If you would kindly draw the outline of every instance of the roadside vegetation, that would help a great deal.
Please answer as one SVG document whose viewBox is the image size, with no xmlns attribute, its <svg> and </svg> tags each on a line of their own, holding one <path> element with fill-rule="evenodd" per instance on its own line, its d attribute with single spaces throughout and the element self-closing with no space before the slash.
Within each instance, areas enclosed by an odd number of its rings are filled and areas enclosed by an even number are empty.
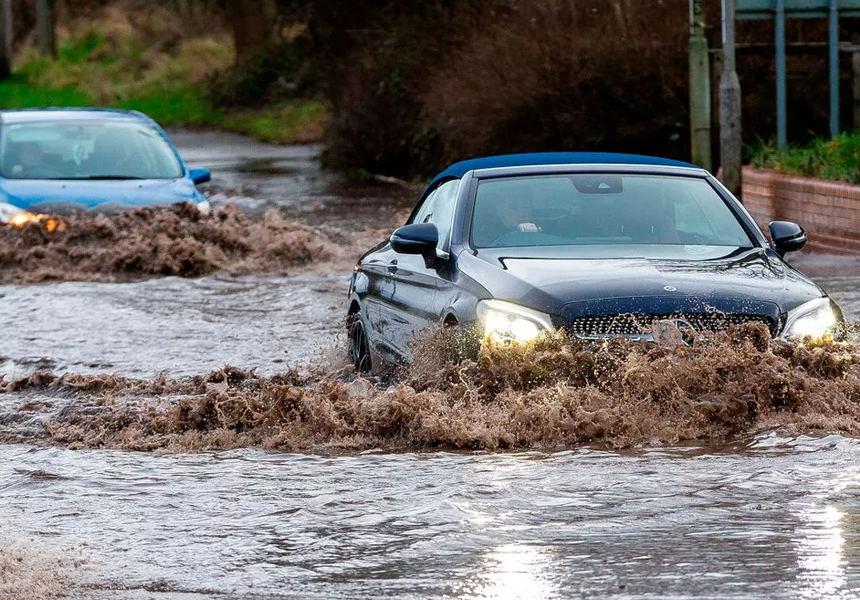
<svg viewBox="0 0 860 600">
<path fill-rule="evenodd" d="M 18 11 L 14 76 L 0 85 L 1 106 L 103 105 L 143 110 L 164 124 L 221 128 L 276 142 L 325 142 L 325 165 L 343 171 L 421 180 L 453 161 L 485 154 L 563 150 L 622 151 L 689 160 L 688 77 L 688 2 L 684 0 L 438 0 L 416 3 L 391 0 L 71 0 L 57 3 L 57 57 L 47 61 L 35 52 L 35 0 L 12 0 Z M 826 56 L 791 55 L 789 69 L 804 73 L 804 85 L 791 89 L 790 140 L 804 140 L 827 129 L 828 111 L 820 99 L 828 94 Z M 771 53 L 748 52 L 737 63 L 744 94 L 744 133 L 748 144 L 775 131 L 773 60 Z M 829 154 L 819 162 L 815 143 L 806 151 L 785 153 L 762 147 L 755 160 L 851 180 L 855 175 L 844 176 Z M 786 24 L 789 43 L 826 40 L 826 22 L 797 19 Z M 763 20 L 738 23 L 739 44 L 769 39 L 773 27 Z M 706 27 L 709 38 L 719 39 L 719 2 L 707 3 Z M 855 23 L 842 24 L 845 40 L 860 32 Z"/>
<path fill-rule="evenodd" d="M 155 6 L 132 7 L 130 2 L 119 2 L 71 21 L 57 30 L 57 56 L 52 59 L 43 58 L 30 43 L 17 55 L 13 77 L 0 83 L 0 108 L 21 108 L 47 106 L 105 106 L 143 111 L 165 126 L 211 127 L 251 135 L 261 140 L 282 143 L 320 141 L 327 114 L 323 103 L 313 99 L 276 99 L 261 106 L 236 108 L 217 105 L 211 91 L 219 75 L 234 65 L 235 53 L 230 33 L 222 24 L 202 34 L 188 35 L 182 20 L 175 12 Z"/>
<path fill-rule="evenodd" d="M 784 173 L 833 180 L 838 180 L 854 183 L 860 183 L 860 134 L 853 132 L 843 134 L 831 139 L 816 139 L 804 146 L 791 145 L 781 149 L 774 144 L 761 144 L 751 149 L 751 164 L 756 167 L 772 169 Z"/>
</svg>

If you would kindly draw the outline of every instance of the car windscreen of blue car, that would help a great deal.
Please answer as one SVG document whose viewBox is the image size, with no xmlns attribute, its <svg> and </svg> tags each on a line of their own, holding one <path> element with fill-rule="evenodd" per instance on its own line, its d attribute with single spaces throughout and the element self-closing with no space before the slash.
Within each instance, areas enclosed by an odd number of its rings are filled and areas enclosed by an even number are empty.
<svg viewBox="0 0 860 600">
<path fill-rule="evenodd" d="M 172 148 L 155 127 L 145 123 L 121 121 L 99 122 L 50 122 L 14 123 L 4 126 L 0 140 L 0 176 L 7 179 L 26 180 L 164 179 L 175 179 L 183 177 L 183 168 Z"/>
<path fill-rule="evenodd" d="M 713 247 L 749 248 L 753 245 L 749 235 L 716 190 L 705 179 L 689 177 L 609 173 L 506 177 L 481 181 L 477 190 L 472 227 L 472 243 L 475 248 L 562 246 L 603 246 L 608 255 L 625 254 L 624 246 L 681 246 L 702 248 Z"/>
</svg>

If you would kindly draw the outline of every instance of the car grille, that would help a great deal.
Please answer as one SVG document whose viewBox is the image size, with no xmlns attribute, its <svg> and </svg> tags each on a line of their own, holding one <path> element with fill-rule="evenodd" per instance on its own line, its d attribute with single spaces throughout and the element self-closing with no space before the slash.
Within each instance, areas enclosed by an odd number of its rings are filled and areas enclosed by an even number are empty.
<svg viewBox="0 0 860 600">
<path fill-rule="evenodd" d="M 774 336 L 776 332 L 776 325 L 770 317 L 759 315 L 715 313 L 704 314 L 633 314 L 611 315 L 593 315 L 574 318 L 568 327 L 569 331 L 578 337 L 592 337 L 635 336 L 647 333 L 655 322 L 663 320 L 678 321 L 680 325 L 685 323 L 690 325 L 696 332 L 711 331 L 722 331 L 728 329 L 732 325 L 738 325 L 749 322 L 757 322 L 765 324 Z"/>
</svg>

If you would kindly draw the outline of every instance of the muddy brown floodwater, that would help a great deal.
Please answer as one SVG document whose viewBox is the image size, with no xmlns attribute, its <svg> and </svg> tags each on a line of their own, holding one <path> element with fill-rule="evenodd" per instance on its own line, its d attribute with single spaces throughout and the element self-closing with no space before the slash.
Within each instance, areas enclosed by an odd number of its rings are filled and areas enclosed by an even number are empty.
<svg viewBox="0 0 860 600">
<path fill-rule="evenodd" d="M 457 380 L 436 369 L 410 375 L 409 387 L 379 388 L 336 375 L 349 262 L 345 258 L 265 273 L 215 274 L 198 278 L 156 277 L 118 282 L 75 281 L 0 285 L 0 368 L 8 390 L 0 395 L 0 436 L 15 443 L 0 444 L 0 600 L 51 598 L 200 600 L 204 599 L 501 598 L 855 598 L 860 591 L 860 441 L 855 439 L 860 365 L 855 348 L 790 349 L 734 340 L 723 346 L 674 352 L 614 349 L 610 357 L 574 346 L 550 348 L 552 359 L 478 365 Z M 213 167 L 212 196 L 217 207 L 233 202 L 254 217 L 274 208 L 340 248 L 354 242 L 343 232 L 376 228 L 414 200 L 397 188 L 348 188 L 316 167 L 313 147 L 274 147 L 223 134 L 178 132 L 174 136 L 191 165 Z M 828 289 L 852 320 L 860 317 L 860 266 L 855 260 L 800 257 L 799 263 Z M 585 362 L 624 373 L 621 387 L 590 380 L 578 367 Z M 505 383 L 497 400 L 480 384 L 488 375 Z M 283 427 L 306 440 L 290 453 Z M 275 425 L 283 436 L 255 436 L 255 430 Z M 705 383 L 684 379 L 695 371 Z M 673 410 L 654 411 L 657 400 Z"/>
</svg>

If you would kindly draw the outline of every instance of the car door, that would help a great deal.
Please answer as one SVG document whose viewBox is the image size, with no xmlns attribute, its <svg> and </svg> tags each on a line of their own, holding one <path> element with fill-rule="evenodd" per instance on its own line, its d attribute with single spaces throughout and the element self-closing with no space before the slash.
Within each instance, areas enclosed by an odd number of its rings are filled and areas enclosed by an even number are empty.
<svg viewBox="0 0 860 600">
<path fill-rule="evenodd" d="M 392 253 L 387 267 L 388 279 L 383 289 L 383 296 L 380 306 L 383 335 L 400 360 L 407 361 L 411 357 L 410 343 L 416 331 L 426 328 L 429 324 L 438 322 L 440 318 L 440 308 L 437 299 L 437 289 L 439 282 L 439 263 L 428 267 L 423 256 Z M 441 253 L 447 244 L 459 180 L 453 180 L 439 186 L 422 204 L 409 223 L 434 223 L 439 230 L 440 238 L 436 253 Z"/>
<path fill-rule="evenodd" d="M 400 254 L 393 251 L 389 244 L 387 257 L 385 282 L 381 287 L 379 307 L 381 334 L 393 354 L 392 359 L 399 362 L 407 361 L 410 356 L 409 342 L 415 329 L 425 327 L 431 315 L 435 290 L 435 281 L 424 264 L 424 260 L 422 256 Z M 438 192 L 438 188 L 426 197 L 407 224 L 428 222 L 433 210 Z"/>
<path fill-rule="evenodd" d="M 362 272 L 366 280 L 367 290 L 362 300 L 364 307 L 364 313 L 367 320 L 368 340 L 371 346 L 380 354 L 390 360 L 394 358 L 392 349 L 386 338 L 382 309 L 380 305 L 390 283 L 388 279 L 388 266 L 395 254 L 391 247 L 389 242 L 380 246 L 362 260 Z"/>
</svg>

